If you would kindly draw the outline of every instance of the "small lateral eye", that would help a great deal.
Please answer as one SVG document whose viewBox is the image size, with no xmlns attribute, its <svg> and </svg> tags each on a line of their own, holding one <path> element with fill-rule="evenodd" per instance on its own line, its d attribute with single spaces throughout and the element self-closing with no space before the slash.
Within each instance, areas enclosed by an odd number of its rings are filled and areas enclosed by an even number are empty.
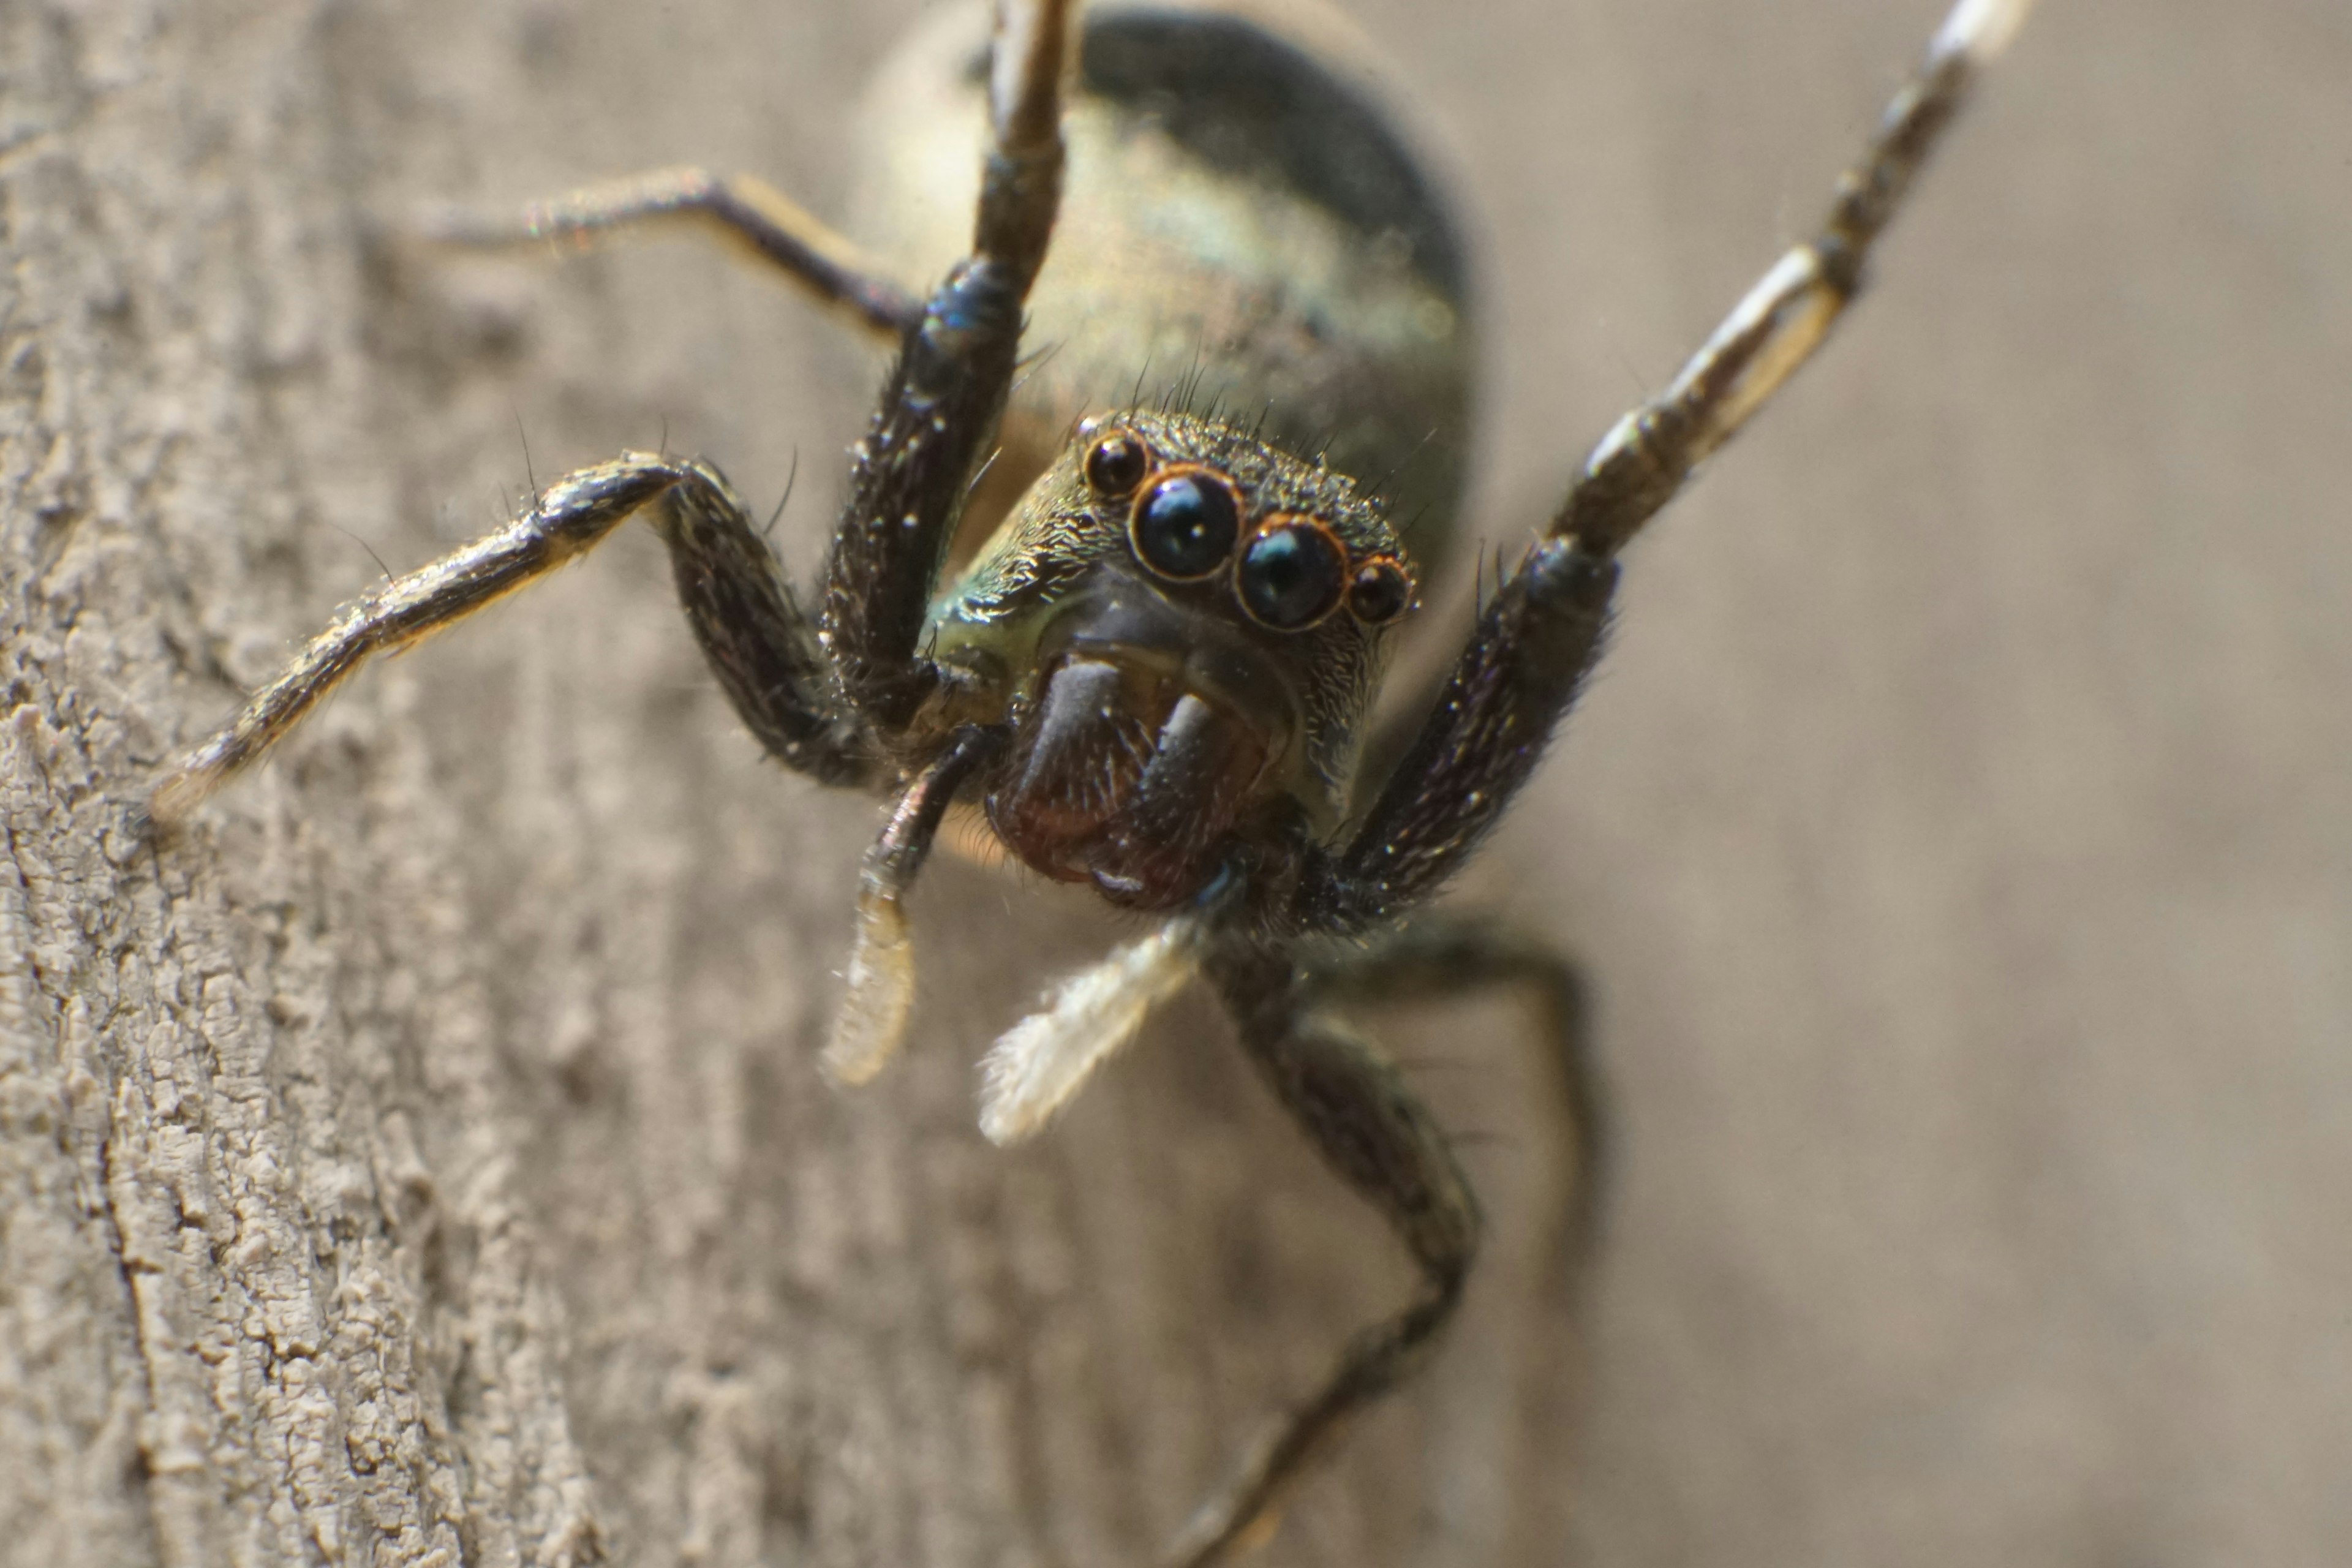
<svg viewBox="0 0 2352 1568">
<path fill-rule="evenodd" d="M 1141 499 L 1129 521 L 1130 541 L 1139 557 L 1156 574 L 1176 580 L 1200 579 L 1218 570 L 1230 556 L 1239 530 L 1239 507 L 1231 487 L 1205 473 L 1187 470 L 1161 479 Z"/>
<path fill-rule="evenodd" d="M 1147 475 L 1151 455 L 1141 440 L 1124 430 L 1114 430 L 1097 438 L 1084 460 L 1084 474 L 1089 485 L 1100 495 L 1115 499 L 1131 494 Z"/>
<path fill-rule="evenodd" d="M 1237 566 L 1237 591 L 1246 611 L 1260 623 L 1278 631 L 1304 630 L 1327 617 L 1339 602 L 1347 578 L 1345 550 L 1327 529 L 1308 520 L 1292 520 L 1265 528 L 1253 538 Z"/>
<path fill-rule="evenodd" d="M 1387 557 L 1375 557 L 1360 566 L 1349 582 L 1348 595 L 1349 610 L 1359 620 L 1370 625 L 1381 625 L 1396 619 L 1411 606 L 1413 584 L 1399 563 Z"/>
</svg>

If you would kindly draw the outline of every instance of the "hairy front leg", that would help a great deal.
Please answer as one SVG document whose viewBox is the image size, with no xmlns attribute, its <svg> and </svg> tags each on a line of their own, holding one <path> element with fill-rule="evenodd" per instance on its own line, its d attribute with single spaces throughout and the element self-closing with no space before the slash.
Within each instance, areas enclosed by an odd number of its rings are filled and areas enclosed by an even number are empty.
<svg viewBox="0 0 2352 1568">
<path fill-rule="evenodd" d="M 1290 918 L 1305 932 L 1350 933 L 1365 931 L 1433 895 L 1467 859 L 1528 779 L 1599 655 L 1620 567 L 1570 539 L 1541 542 L 1495 595 L 1418 735 L 1349 838 L 1337 848 L 1314 852 L 1292 904 Z"/>
<path fill-rule="evenodd" d="M 1684 485 L 1703 459 L 1727 441 L 1815 351 L 1860 287 L 1865 260 L 1979 77 L 2020 26 L 2032 0 L 1958 0 L 1860 160 L 1841 177 L 1830 212 L 1813 236 L 1794 247 L 1752 289 L 1662 395 L 1624 416 L 1593 451 L 1541 540 L 1497 591 L 1441 696 L 1353 837 L 1340 849 L 1318 856 L 1293 907 L 1301 929 L 1360 931 L 1431 895 L 1459 868 L 1524 784 L 1596 657 L 1618 552 Z"/>
<path fill-rule="evenodd" d="M 972 251 L 929 297 L 919 324 L 908 332 L 866 437 L 855 447 L 850 492 L 828 567 L 823 631 L 852 703 L 885 735 L 905 731 L 945 675 L 920 650 L 931 593 L 968 493 L 993 444 L 1018 355 L 1025 299 L 1045 257 L 1063 185 L 1060 82 L 1067 63 L 1071 6 L 1063 0 L 1005 0 L 991 73 L 992 142 L 984 165 Z"/>
<path fill-rule="evenodd" d="M 151 823 L 166 829 L 182 822 L 210 795 L 268 754 L 313 708 L 376 654 L 405 648 L 533 583 L 591 549 L 642 508 L 662 502 L 659 530 L 670 550 L 683 605 L 714 669 L 753 732 L 782 761 L 831 783 L 866 783 L 877 768 L 874 749 L 833 688 L 809 626 L 725 478 L 705 462 L 633 453 L 565 476 L 543 491 L 532 510 L 498 531 L 395 580 L 346 606 L 229 724 L 196 749 L 153 788 L 145 808 Z"/>
<path fill-rule="evenodd" d="M 816 626 L 793 594 L 763 535 L 755 529 L 741 502 L 707 464 L 684 465 L 697 482 L 677 484 L 661 498 L 654 523 L 669 552 L 679 601 L 707 662 L 745 726 L 770 753 L 794 770 L 835 785 L 877 788 L 888 784 L 892 771 L 864 725 L 842 697 L 836 677 L 819 643 Z"/>
</svg>

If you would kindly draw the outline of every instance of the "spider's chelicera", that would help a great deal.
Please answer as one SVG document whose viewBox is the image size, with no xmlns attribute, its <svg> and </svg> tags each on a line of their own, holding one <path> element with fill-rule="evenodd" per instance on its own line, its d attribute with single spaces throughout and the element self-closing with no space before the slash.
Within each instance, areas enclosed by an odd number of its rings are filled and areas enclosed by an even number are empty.
<svg viewBox="0 0 2352 1568">
<path fill-rule="evenodd" d="M 1388 644 L 1416 604 L 1418 571 L 1398 520 L 1431 552 L 1457 507 L 1473 344 L 1469 291 L 1453 220 L 1367 74 L 1283 26 L 1284 9 L 1097 3 L 1080 29 L 1067 0 L 1006 0 L 992 42 L 965 16 L 919 37 L 903 65 L 970 110 L 901 118 L 899 169 L 960 165 L 923 155 L 927 138 L 980 142 L 975 223 L 920 188 L 882 206 L 889 263 L 866 255 L 759 182 L 677 170 L 533 207 L 520 225 L 443 219 L 438 238 L 487 246 L 683 219 L 720 228 L 859 325 L 898 342 L 898 357 L 862 442 L 814 615 L 793 595 L 741 501 L 709 463 L 635 452 L 560 479 L 511 525 L 352 605 L 239 717 L 159 783 L 147 810 L 167 827 L 268 750 L 371 653 L 415 642 L 576 556 L 642 510 L 667 546 L 684 610 L 717 678 L 754 737 L 787 767 L 896 801 L 863 869 L 848 981 L 824 1060 L 837 1082 L 870 1078 L 901 1042 L 916 979 L 903 898 L 951 809 L 976 813 L 1013 857 L 1152 919 L 1146 932 L 1066 982 L 998 1041 L 984 1067 L 982 1128 L 1001 1142 L 1034 1133 L 1163 998 L 1201 978 L 1225 1002 L 1243 1049 L 1332 1170 L 1388 1218 L 1422 1272 L 1414 1300 L 1363 1335 L 1194 1518 L 1174 1560 L 1211 1563 L 1260 1532 L 1327 1436 L 1407 1373 L 1455 1307 L 1478 1237 L 1475 1203 L 1438 1126 L 1381 1053 L 1334 1016 L 1333 1004 L 1512 983 L 1533 989 L 1564 1072 L 1583 1210 L 1591 1207 L 1600 1135 L 1570 971 L 1540 945 L 1424 909 L 1510 805 L 1598 656 L 1625 543 L 1812 352 L 1859 286 L 1864 259 L 1977 74 L 2020 23 L 2029 0 L 1959 0 L 1814 233 L 1770 268 L 1663 394 L 1625 416 L 1584 461 L 1557 512 L 1485 602 L 1446 679 L 1387 735 L 1367 733 Z M 1083 415 L 1089 387 L 1125 384 L 1150 362 L 1214 365 L 1238 424 L 1172 401 Z M 926 295 L 899 284 L 945 243 L 960 257 Z M 1014 383 L 1025 334 L 1062 350 Z M 1046 259 L 1065 199 L 1088 216 Z M 959 538 L 993 529 L 942 589 Z"/>
</svg>

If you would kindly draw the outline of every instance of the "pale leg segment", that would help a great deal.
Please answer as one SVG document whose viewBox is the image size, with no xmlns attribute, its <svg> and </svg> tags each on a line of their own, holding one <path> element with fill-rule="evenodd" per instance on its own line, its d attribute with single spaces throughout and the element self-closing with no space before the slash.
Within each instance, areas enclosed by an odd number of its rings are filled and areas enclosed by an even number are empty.
<svg viewBox="0 0 2352 1568">
<path fill-rule="evenodd" d="M 581 248 L 607 235 L 678 226 L 698 226 L 734 242 L 868 332 L 896 340 L 922 319 L 922 301 L 889 277 L 886 268 L 769 184 L 749 174 L 724 179 L 698 167 L 678 167 L 596 184 L 525 207 L 520 215 L 488 216 L 458 208 L 434 208 L 415 225 L 419 237 L 436 243 L 482 250 L 567 242 Z"/>
<path fill-rule="evenodd" d="M 1731 438 L 1817 349 L 1859 289 L 1867 256 L 1960 109 L 1983 67 L 2006 46 L 2030 8 L 2032 0 L 1961 0 L 1935 36 L 1922 61 L 1889 106 L 1863 157 L 1841 176 L 1826 217 L 1813 236 L 1787 252 L 1747 294 L 1662 395 L 1624 416 L 1591 453 L 1550 523 L 1550 534 L 1577 538 L 1593 555 L 1613 555 L 1676 494 L 1702 461 Z"/>
<path fill-rule="evenodd" d="M 202 745 L 154 787 L 146 806 L 151 822 L 166 830 L 183 822 L 203 801 L 274 747 L 305 715 L 375 653 L 403 649 L 540 578 L 591 548 L 642 507 L 680 483 L 708 483 L 723 489 L 725 481 L 700 465 L 635 452 L 567 476 L 547 489 L 530 512 L 479 541 L 404 576 L 344 608 L 328 628 L 311 639 L 283 673 L 255 696 L 235 721 Z"/>
</svg>

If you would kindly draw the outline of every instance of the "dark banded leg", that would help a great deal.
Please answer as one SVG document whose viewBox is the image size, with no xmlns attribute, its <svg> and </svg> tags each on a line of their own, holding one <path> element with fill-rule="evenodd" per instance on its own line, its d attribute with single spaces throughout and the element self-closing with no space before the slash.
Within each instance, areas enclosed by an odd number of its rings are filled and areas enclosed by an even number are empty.
<svg viewBox="0 0 2352 1568">
<path fill-rule="evenodd" d="M 1538 545 L 1490 601 L 1433 711 L 1349 839 L 1337 849 L 1314 853 L 1293 904 L 1293 920 L 1304 931 L 1339 933 L 1366 931 L 1430 896 L 1465 862 L 1533 773 L 1560 719 L 1572 704 L 1600 652 L 1619 567 L 1571 540 L 1548 540 Z"/>
<path fill-rule="evenodd" d="M 695 225 L 737 243 L 871 333 L 896 339 L 921 320 L 921 303 L 855 245 L 764 182 L 751 174 L 724 179 L 699 168 L 684 166 L 593 185 L 552 200 L 534 203 L 514 216 L 491 216 L 452 208 L 431 211 L 416 225 L 420 237 L 433 242 L 488 250 L 567 241 L 583 247 L 607 234 L 680 225 Z"/>
<path fill-rule="evenodd" d="M 1356 1415 L 1413 1373 L 1456 1308 L 1478 1241 L 1479 1221 L 1475 1198 L 1433 1117 L 1389 1060 L 1335 1021 L 1313 1011 L 1287 958 L 1262 951 L 1214 954 L 1208 966 L 1237 1023 L 1244 1049 L 1330 1169 L 1383 1215 L 1423 1273 L 1422 1288 L 1402 1311 L 1358 1333 L 1314 1394 L 1292 1410 L 1247 1459 L 1238 1476 L 1197 1512 L 1167 1561 L 1180 1568 L 1203 1568 L 1264 1542 L 1294 1489 Z"/>
<path fill-rule="evenodd" d="M 747 722 L 780 760 L 831 782 L 862 782 L 876 767 L 863 731 L 845 710 L 824 675 L 806 618 L 796 607 L 743 508 L 717 469 L 705 463 L 633 453 L 567 476 L 545 489 L 533 510 L 496 532 L 398 579 L 345 607 L 228 726 L 202 745 L 154 787 L 146 806 L 150 821 L 164 829 L 177 824 L 229 779 L 264 756 L 313 708 L 374 654 L 403 649 L 527 585 L 589 550 L 643 507 L 663 502 L 659 529 L 671 552 L 685 609 L 714 668 Z"/>
<path fill-rule="evenodd" d="M 845 704 L 811 616 L 800 605 L 768 544 L 734 493 L 707 464 L 684 465 L 698 482 L 681 483 L 666 493 L 653 521 L 668 549 L 680 604 L 707 661 L 742 721 L 766 751 L 791 768 L 829 784 L 878 788 L 892 773 L 865 727 Z"/>
<path fill-rule="evenodd" d="M 2032 0 L 1958 0 L 1859 161 L 1842 176 L 1824 224 L 1766 273 L 1662 395 L 1624 416 L 1595 449 L 1540 542 L 1496 594 L 1439 700 L 1349 844 L 1314 862 L 1292 909 L 1304 930 L 1360 931 L 1430 896 L 1463 862 L 1524 784 L 1597 655 L 1619 549 L 1675 494 L 1701 460 L 1728 440 L 1813 352 L 1859 288 L 1864 262 L 1984 66 L 2012 37 Z"/>
<path fill-rule="evenodd" d="M 1569 1222 L 1559 1238 L 1567 1262 L 1588 1258 L 1598 1237 L 1612 1151 L 1604 1083 L 1593 1056 L 1585 988 L 1573 963 L 1556 950 L 1521 932 L 1486 921 L 1427 914 L 1367 942 L 1317 953 L 1306 965 L 1303 985 L 1309 1006 L 1353 1010 L 1388 1003 L 1443 1001 L 1472 992 L 1507 988 L 1522 992 L 1533 1005 L 1546 1076 L 1558 1095 L 1559 1114 L 1570 1144 L 1568 1178 L 1557 1198 Z"/>
<path fill-rule="evenodd" d="M 1578 537 L 1596 555 L 1612 556 L 1670 500 L 1703 460 L 1733 437 L 1816 350 L 1860 289 L 1868 255 L 1987 64 L 2008 44 L 2032 0 L 1960 0 L 1937 33 L 1918 68 L 1890 104 L 1862 159 L 1840 177 L 1829 213 L 1814 236 L 1788 251 L 1750 290 L 1661 395 L 1623 416 L 1592 452 L 1549 525 L 1552 535 Z"/>
<path fill-rule="evenodd" d="M 1060 88 L 1071 30 L 1067 0 L 1004 0 L 990 76 L 992 141 L 984 163 L 972 254 L 956 266 L 926 303 L 920 323 L 908 333 L 866 437 L 855 448 L 849 496 L 829 563 L 824 613 L 824 636 L 852 703 L 882 732 L 904 730 L 946 677 L 919 649 L 930 593 L 980 463 L 992 451 L 1018 354 L 1024 300 L 1045 256 L 1059 202 L 1063 168 Z"/>
</svg>

